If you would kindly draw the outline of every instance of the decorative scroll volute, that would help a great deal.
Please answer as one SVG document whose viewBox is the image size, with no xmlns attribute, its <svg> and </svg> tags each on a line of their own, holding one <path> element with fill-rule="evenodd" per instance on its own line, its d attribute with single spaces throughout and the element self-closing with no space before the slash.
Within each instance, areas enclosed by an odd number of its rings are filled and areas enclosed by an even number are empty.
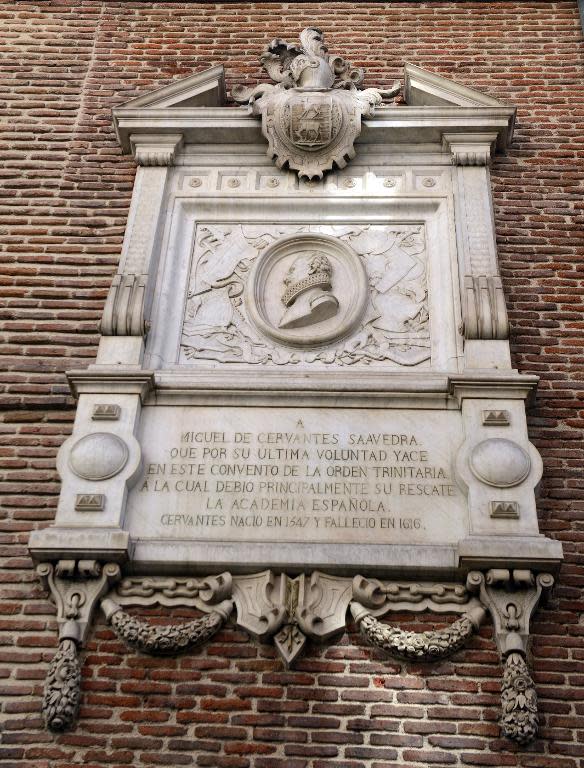
<svg viewBox="0 0 584 768">
<path fill-rule="evenodd" d="M 113 279 L 99 326 L 100 333 L 105 336 L 145 336 L 147 329 L 147 325 L 144 318 L 144 305 L 148 275 L 139 274 L 116 274 Z"/>
<path fill-rule="evenodd" d="M 509 326 L 501 278 L 497 276 L 478 276 L 466 275 L 464 279 L 464 326 L 465 338 L 473 340 L 503 340 L 509 338 Z"/>
</svg>

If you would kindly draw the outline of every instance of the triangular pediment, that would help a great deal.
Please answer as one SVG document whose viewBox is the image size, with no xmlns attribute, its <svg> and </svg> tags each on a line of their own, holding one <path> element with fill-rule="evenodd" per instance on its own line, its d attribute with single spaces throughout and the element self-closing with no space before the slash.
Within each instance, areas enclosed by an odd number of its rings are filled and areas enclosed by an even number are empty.
<svg viewBox="0 0 584 768">
<path fill-rule="evenodd" d="M 114 111 L 122 109 L 162 109 L 225 106 L 226 100 L 224 66 L 218 65 L 179 80 L 121 104 Z M 459 107 L 504 106 L 501 102 L 474 89 L 459 84 L 451 80 L 408 63 L 404 68 L 404 95 L 407 106 L 454 106 Z"/>
<path fill-rule="evenodd" d="M 221 64 L 173 82 L 170 84 L 130 100 L 122 104 L 114 110 L 143 109 L 163 109 L 205 107 L 219 107 L 225 105 L 226 99 L 224 68 Z"/>
<path fill-rule="evenodd" d="M 147 136 L 151 145 L 154 137 L 170 137 L 175 142 L 180 135 L 182 143 L 254 143 L 261 139 L 261 121 L 247 108 L 228 103 L 225 86 L 224 66 L 218 65 L 137 97 L 113 108 L 113 122 L 120 144 L 125 152 L 134 152 L 137 135 Z M 445 132 L 497 133 L 497 149 L 504 151 L 512 137 L 516 109 L 478 91 L 408 63 L 404 68 L 404 105 L 397 107 L 382 104 L 368 120 L 360 140 L 370 140 L 374 132 L 376 142 L 402 143 L 410 140 L 414 129 L 418 142 L 441 143 Z"/>
<path fill-rule="evenodd" d="M 501 102 L 478 91 L 408 63 L 404 68 L 404 98 L 408 106 L 442 106 L 465 107 L 491 107 L 504 106 Z"/>
</svg>

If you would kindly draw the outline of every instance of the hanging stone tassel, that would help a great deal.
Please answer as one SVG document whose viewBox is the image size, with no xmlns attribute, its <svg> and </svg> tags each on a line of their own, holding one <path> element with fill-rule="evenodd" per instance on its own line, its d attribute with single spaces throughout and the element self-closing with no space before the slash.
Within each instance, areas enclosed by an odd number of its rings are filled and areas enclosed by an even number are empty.
<svg viewBox="0 0 584 768">
<path fill-rule="evenodd" d="M 529 672 L 526 662 L 522 654 L 518 652 L 511 652 L 506 656 L 501 692 L 502 713 L 501 722 L 501 728 L 504 736 L 522 745 L 530 743 L 537 736 L 538 726 L 538 719 L 537 698 L 534 683 Z"/>
<path fill-rule="evenodd" d="M 351 609 L 355 619 L 360 624 L 360 630 L 370 643 L 403 660 L 429 662 L 440 660 L 449 656 L 463 647 L 478 628 L 485 615 L 485 610 L 477 608 L 453 622 L 449 627 L 439 630 L 416 633 L 385 625 L 372 616 L 364 607 L 357 603 L 352 603 Z"/>
<path fill-rule="evenodd" d="M 80 701 L 80 693 L 81 671 L 77 651 L 77 645 L 75 641 L 69 638 L 65 638 L 60 641 L 59 648 L 49 666 L 44 692 L 42 711 L 45 722 L 49 729 L 56 732 L 63 731 L 73 726 L 77 718 Z"/>
<path fill-rule="evenodd" d="M 213 611 L 193 621 L 177 625 L 168 625 L 162 626 L 152 625 L 133 616 L 122 610 L 119 605 L 112 600 L 108 598 L 103 600 L 101 605 L 107 620 L 118 637 L 135 649 L 151 655 L 172 655 L 183 652 L 208 640 L 219 630 L 233 609 L 233 604 L 231 600 L 226 600 L 213 607 Z"/>
</svg>

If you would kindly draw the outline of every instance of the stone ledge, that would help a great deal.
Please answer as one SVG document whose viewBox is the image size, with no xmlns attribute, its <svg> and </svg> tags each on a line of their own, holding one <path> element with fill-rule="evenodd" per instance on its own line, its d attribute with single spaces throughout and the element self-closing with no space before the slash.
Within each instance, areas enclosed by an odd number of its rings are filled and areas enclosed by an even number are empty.
<svg viewBox="0 0 584 768">
<path fill-rule="evenodd" d="M 32 532 L 29 539 L 29 551 L 34 562 L 38 563 L 57 560 L 92 559 L 122 563 L 132 558 L 133 547 L 128 532 L 118 529 L 75 527 L 64 527 L 53 526 Z"/>
<path fill-rule="evenodd" d="M 558 572 L 563 556 L 562 546 L 560 542 L 541 535 L 537 536 L 471 536 L 460 541 L 458 545 L 458 565 L 465 569 L 511 568 L 530 569 L 537 571 Z"/>
</svg>

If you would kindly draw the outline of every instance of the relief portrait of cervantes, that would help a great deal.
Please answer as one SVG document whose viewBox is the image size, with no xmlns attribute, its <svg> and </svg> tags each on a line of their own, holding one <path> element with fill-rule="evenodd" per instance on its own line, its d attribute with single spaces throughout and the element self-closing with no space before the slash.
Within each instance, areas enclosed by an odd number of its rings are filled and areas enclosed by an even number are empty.
<svg viewBox="0 0 584 768">
<path fill-rule="evenodd" d="M 182 333 L 179 362 L 188 365 L 198 362 L 209 365 L 240 363 L 265 366 L 362 365 L 414 366 L 422 364 L 430 359 L 430 341 L 425 234 L 423 225 L 304 225 L 268 224 L 198 225 L 196 233 L 193 261 Z M 366 297 L 358 321 L 348 329 L 342 325 L 352 299 L 353 268 L 337 258 L 336 251 L 319 246 L 319 236 L 353 251 L 366 280 Z M 266 275 L 264 287 L 249 301 L 250 287 L 266 255 L 288 240 L 290 245 Z M 258 322 L 256 308 L 257 303 L 264 303 L 263 322 Z M 336 335 L 336 328 L 346 329 Z"/>
<path fill-rule="evenodd" d="M 336 297 L 331 293 L 333 268 L 330 260 L 325 254 L 315 251 L 304 256 L 300 256 L 293 261 L 283 281 L 284 289 L 282 300 L 285 310 L 279 323 L 279 328 L 297 328 L 315 324 L 331 318 L 338 312 L 339 303 Z"/>
</svg>

